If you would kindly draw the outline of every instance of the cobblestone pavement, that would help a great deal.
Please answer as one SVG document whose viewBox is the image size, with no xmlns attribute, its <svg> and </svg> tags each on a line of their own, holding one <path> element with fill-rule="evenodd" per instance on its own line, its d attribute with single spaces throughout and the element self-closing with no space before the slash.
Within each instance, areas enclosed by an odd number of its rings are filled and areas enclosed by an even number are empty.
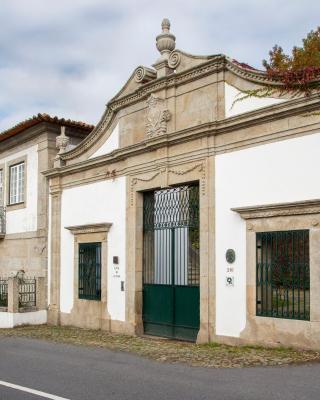
<svg viewBox="0 0 320 400">
<path fill-rule="evenodd" d="M 246 346 L 237 347 L 214 344 L 198 345 L 190 343 L 159 339 L 148 337 L 135 337 L 123 335 L 111 334 L 107 332 L 94 330 L 89 330 L 69 327 L 31 326 L 5 330 L 0 328 L 0 337 L 21 337 L 43 339 L 56 342 L 90 346 L 122 351 L 129 352 L 162 362 L 179 363 L 184 363 L 193 366 L 198 366 L 218 368 L 222 367 L 226 368 L 256 366 L 281 365 L 285 365 L 296 363 L 320 361 L 320 352 L 310 351 L 299 351 L 286 348 L 281 348 L 273 349 L 260 347 Z"/>
</svg>

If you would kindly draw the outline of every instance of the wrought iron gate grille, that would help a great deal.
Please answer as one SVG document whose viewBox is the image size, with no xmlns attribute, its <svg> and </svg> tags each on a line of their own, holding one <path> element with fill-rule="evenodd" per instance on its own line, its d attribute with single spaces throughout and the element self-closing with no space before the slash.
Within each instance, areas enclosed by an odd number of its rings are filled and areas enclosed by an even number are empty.
<svg viewBox="0 0 320 400">
<path fill-rule="evenodd" d="M 172 188 L 144 194 L 144 273 L 143 275 L 144 283 L 153 284 L 164 284 L 168 285 L 172 284 L 186 286 L 194 285 L 198 287 L 200 274 L 199 255 L 199 190 L 198 186 L 184 186 L 182 187 Z"/>
<path fill-rule="evenodd" d="M 268 232 L 256 233 L 256 258 L 257 262 L 256 271 L 256 284 L 257 316 L 264 316 L 305 320 L 310 320 L 310 281 L 309 258 L 309 230 L 296 230 L 294 231 Z"/>
<path fill-rule="evenodd" d="M 101 300 L 101 243 L 83 243 L 79 245 L 79 299 L 96 300 Z"/>
</svg>

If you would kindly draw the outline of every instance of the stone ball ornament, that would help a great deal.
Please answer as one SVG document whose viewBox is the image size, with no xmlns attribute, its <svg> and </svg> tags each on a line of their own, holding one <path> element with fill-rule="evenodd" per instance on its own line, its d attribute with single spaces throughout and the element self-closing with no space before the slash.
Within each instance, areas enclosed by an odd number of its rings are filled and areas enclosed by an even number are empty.
<svg viewBox="0 0 320 400">
<path fill-rule="evenodd" d="M 235 250 L 233 249 L 228 249 L 226 252 L 226 261 L 230 264 L 234 263 L 236 258 Z"/>
</svg>

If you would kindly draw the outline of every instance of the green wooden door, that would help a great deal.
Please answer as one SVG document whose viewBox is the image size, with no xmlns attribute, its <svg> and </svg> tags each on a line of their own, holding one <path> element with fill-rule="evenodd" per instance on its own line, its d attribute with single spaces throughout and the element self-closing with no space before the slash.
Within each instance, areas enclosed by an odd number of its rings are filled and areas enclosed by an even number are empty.
<svg viewBox="0 0 320 400">
<path fill-rule="evenodd" d="M 144 237 L 143 260 L 143 313 L 144 333 L 152 335 L 195 341 L 198 333 L 200 316 L 199 281 L 200 274 L 199 255 L 199 188 L 196 184 L 144 193 Z"/>
</svg>

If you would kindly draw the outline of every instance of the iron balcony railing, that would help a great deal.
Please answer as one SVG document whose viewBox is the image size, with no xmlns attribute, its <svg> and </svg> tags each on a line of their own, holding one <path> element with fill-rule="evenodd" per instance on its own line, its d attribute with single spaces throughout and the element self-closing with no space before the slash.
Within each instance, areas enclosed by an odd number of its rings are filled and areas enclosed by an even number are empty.
<svg viewBox="0 0 320 400">
<path fill-rule="evenodd" d="M 5 307 L 5 309 L 8 305 L 8 284 L 7 279 L 1 278 L 0 278 L 0 307 Z"/>
<path fill-rule="evenodd" d="M 22 278 L 24 279 L 19 282 L 19 309 L 30 309 L 36 307 L 36 279 L 34 278 Z"/>
<path fill-rule="evenodd" d="M 0 207 L 0 237 L 5 235 L 6 231 L 6 212 L 5 207 L 1 206 Z"/>
<path fill-rule="evenodd" d="M 15 276 L 10 278 L 4 277 L 0 277 L 0 307 L 2 312 L 4 307 L 10 312 L 18 312 L 35 311 L 39 307 L 44 310 L 43 302 L 44 282 L 44 278 L 28 278 Z M 38 296 L 39 291 L 40 295 Z"/>
</svg>

